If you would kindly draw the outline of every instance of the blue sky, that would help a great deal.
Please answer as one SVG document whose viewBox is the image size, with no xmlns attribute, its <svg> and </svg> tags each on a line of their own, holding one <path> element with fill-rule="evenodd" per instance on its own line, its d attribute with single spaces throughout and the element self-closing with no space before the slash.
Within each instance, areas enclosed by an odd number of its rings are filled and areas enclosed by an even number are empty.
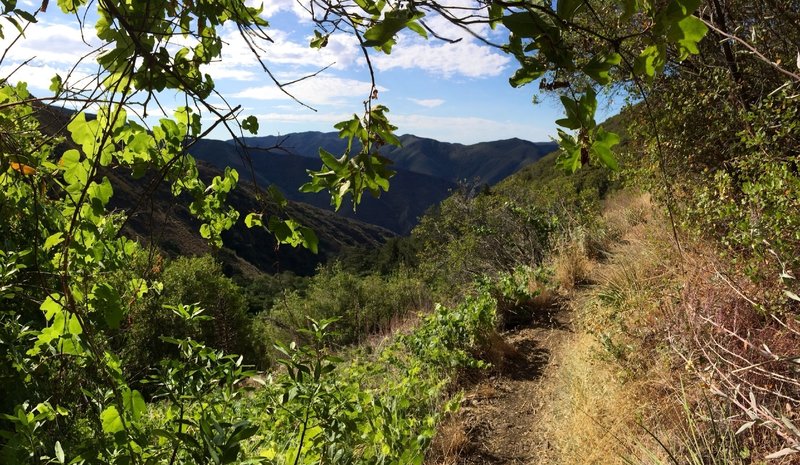
<svg viewBox="0 0 800 465">
<path fill-rule="evenodd" d="M 391 56 L 376 52 L 371 53 L 379 95 L 378 102 L 390 108 L 390 121 L 398 127 L 398 134 L 408 133 L 450 142 L 471 143 L 516 137 L 533 141 L 546 141 L 556 134 L 554 121 L 561 115 L 560 103 L 552 96 L 546 96 L 535 106 L 531 102 L 538 89 L 537 82 L 516 90 L 508 84 L 508 78 L 516 68 L 511 58 L 481 43 L 470 35 L 440 18 L 430 17 L 425 22 L 442 36 L 462 41 L 453 44 L 434 39 L 426 40 L 412 33 L 402 33 Z M 219 89 L 232 105 L 243 105 L 244 115 L 255 114 L 260 120 L 260 135 L 283 134 L 307 130 L 332 131 L 335 123 L 363 111 L 363 100 L 370 94 L 369 72 L 355 38 L 342 33 L 332 36 L 327 47 L 318 51 L 307 47 L 313 30 L 306 13 L 295 0 L 273 0 L 263 14 L 271 24 L 267 31 L 274 43 L 263 43 L 265 62 L 279 79 L 287 82 L 331 66 L 317 76 L 287 87 L 294 96 L 317 111 L 311 110 L 294 102 L 278 90 L 254 59 L 236 30 L 221 30 L 225 43 L 222 61 L 207 67 Z M 0 77 L 4 77 L 26 60 L 34 58 L 12 76 L 11 81 L 26 80 L 35 95 L 47 95 L 51 77 L 56 73 L 65 76 L 74 63 L 92 48 L 82 42 L 76 18 L 62 14 L 54 4 L 46 12 L 39 14 L 39 23 L 30 26 L 25 37 L 14 46 L 0 67 Z M 94 69 L 90 61 L 76 69 L 72 82 L 89 79 Z M 478 32 L 503 43 L 504 31 L 482 28 Z M 4 25 L 5 38 L 0 44 L 4 50 L 15 32 L 9 25 Z M 94 21 L 90 19 L 84 37 L 91 37 Z M 164 101 L 179 105 L 175 96 L 166 95 Z M 229 138 L 225 133 L 218 131 L 211 136 Z M 456 4 L 471 0 L 449 0 Z"/>
</svg>

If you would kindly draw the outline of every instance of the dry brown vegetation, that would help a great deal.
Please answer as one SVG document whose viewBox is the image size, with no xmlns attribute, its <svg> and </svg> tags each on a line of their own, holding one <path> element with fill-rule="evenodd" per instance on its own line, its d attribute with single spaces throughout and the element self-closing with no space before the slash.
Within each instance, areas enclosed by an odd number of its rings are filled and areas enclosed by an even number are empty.
<svg viewBox="0 0 800 465">
<path fill-rule="evenodd" d="M 787 453 L 800 437 L 798 422 L 800 324 L 790 304 L 781 312 L 767 312 L 758 300 L 776 292 L 721 272 L 711 250 L 685 240 L 679 253 L 669 223 L 645 196 L 625 192 L 608 199 L 599 223 L 563 242 L 551 260 L 555 281 L 543 295 L 538 314 L 558 301 L 566 307 L 558 314 L 571 330 L 555 327 L 535 318 L 530 326 L 496 334 L 490 345 L 496 349 L 491 359 L 497 368 L 491 378 L 468 386 L 461 414 L 449 416 L 440 429 L 428 463 L 443 464 L 534 463 L 547 465 L 624 464 L 796 464 L 798 455 Z M 535 375 L 532 366 L 518 363 L 539 354 Z M 518 379 L 524 371 L 528 377 L 522 383 Z"/>
</svg>

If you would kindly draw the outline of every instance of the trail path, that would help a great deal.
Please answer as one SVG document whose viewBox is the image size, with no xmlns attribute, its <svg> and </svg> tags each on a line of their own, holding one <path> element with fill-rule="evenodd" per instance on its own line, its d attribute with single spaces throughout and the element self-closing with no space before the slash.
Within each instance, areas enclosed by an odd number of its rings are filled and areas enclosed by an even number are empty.
<svg viewBox="0 0 800 465">
<path fill-rule="evenodd" d="M 545 404 L 540 392 L 548 371 L 557 368 L 552 364 L 553 356 L 570 332 L 567 312 L 559 308 L 552 308 L 540 312 L 535 320 L 517 328 L 505 332 L 501 335 L 515 349 L 513 355 L 487 378 L 467 389 L 460 413 L 455 419 L 463 433 L 463 442 L 445 462 L 452 464 L 474 465 L 485 464 L 538 464 L 537 456 L 548 447 L 545 435 L 537 429 L 537 413 Z"/>
</svg>

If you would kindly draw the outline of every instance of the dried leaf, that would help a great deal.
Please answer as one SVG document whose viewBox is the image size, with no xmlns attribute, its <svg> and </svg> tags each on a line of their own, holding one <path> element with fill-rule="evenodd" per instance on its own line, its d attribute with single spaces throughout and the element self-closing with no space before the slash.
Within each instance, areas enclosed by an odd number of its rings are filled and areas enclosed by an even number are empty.
<svg viewBox="0 0 800 465">
<path fill-rule="evenodd" d="M 768 455 L 764 458 L 769 459 L 775 459 L 799 452 L 797 449 L 790 447 L 781 450 Z"/>
<path fill-rule="evenodd" d="M 735 435 L 739 435 L 741 433 L 751 428 L 752 426 L 756 424 L 756 421 L 749 421 L 742 425 L 735 433 Z"/>
</svg>

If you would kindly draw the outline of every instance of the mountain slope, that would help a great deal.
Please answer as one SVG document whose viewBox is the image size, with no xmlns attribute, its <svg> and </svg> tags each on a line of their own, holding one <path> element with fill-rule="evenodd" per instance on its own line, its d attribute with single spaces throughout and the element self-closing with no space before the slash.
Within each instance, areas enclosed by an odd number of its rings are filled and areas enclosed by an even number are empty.
<svg viewBox="0 0 800 465">
<path fill-rule="evenodd" d="M 223 234 L 225 247 L 218 251 L 213 251 L 199 233 L 199 223 L 189 213 L 187 206 L 189 201 L 176 200 L 164 184 L 150 193 L 151 175 L 135 181 L 125 170 L 108 168 L 100 174 L 109 178 L 114 190 L 110 207 L 127 212 L 129 216 L 123 230 L 124 234 L 154 245 L 169 256 L 196 255 L 213 252 L 222 263 L 227 274 L 241 274 L 250 275 L 266 272 L 290 271 L 304 275 L 312 274 L 318 264 L 325 261 L 346 246 L 376 246 L 395 234 L 390 231 L 373 225 L 342 217 L 310 205 L 290 201 L 286 210 L 291 216 L 315 231 L 319 239 L 319 254 L 313 254 L 307 250 L 288 246 L 278 247 L 272 235 L 260 228 L 247 229 L 242 219 L 248 212 L 261 211 L 267 213 L 276 211 L 276 206 L 262 203 L 243 174 L 238 187 L 228 197 L 228 202 L 242 214 L 234 229 Z M 49 134 L 63 134 L 72 112 L 52 107 L 41 107 L 36 110 L 42 129 Z M 220 174 L 220 169 L 198 160 L 198 169 L 203 179 L 208 180 Z M 68 139 L 59 148 L 59 153 L 75 147 Z M 299 168 L 299 175 L 305 174 Z"/>
<path fill-rule="evenodd" d="M 190 150 L 193 156 L 220 168 L 230 166 L 238 170 L 243 183 L 255 183 L 262 188 L 272 184 L 280 188 L 287 198 L 330 210 L 330 196 L 325 192 L 314 194 L 303 194 L 298 191 L 299 187 L 310 179 L 305 170 L 318 170 L 322 164 L 319 160 L 278 152 L 252 149 L 244 151 L 229 143 L 213 140 L 203 140 L 194 145 Z M 365 194 L 355 213 L 348 202 L 337 212 L 342 216 L 381 226 L 399 234 L 407 234 L 417 224 L 417 219 L 431 206 L 446 198 L 455 184 L 445 180 L 397 168 L 397 174 L 392 178 L 389 192 L 382 193 L 379 199 Z"/>
</svg>

